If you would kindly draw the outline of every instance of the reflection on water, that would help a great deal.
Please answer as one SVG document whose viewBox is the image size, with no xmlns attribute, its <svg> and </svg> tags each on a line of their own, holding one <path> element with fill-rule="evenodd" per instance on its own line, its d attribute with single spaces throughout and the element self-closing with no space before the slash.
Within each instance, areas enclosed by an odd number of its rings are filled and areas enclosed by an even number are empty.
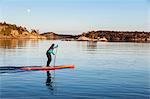
<svg viewBox="0 0 150 99">
<path fill-rule="evenodd" d="M 0 48 L 5 48 L 12 49 L 18 47 L 26 46 L 27 41 L 25 40 L 12 39 L 12 40 L 7 39 L 3 40 L 4 39 L 0 40 Z"/>
<path fill-rule="evenodd" d="M 77 68 L 74 70 L 58 70 L 56 73 L 56 82 L 54 78 L 53 71 L 49 72 L 38 71 L 34 72 L 30 72 L 6 73 L 7 71 L 0 74 L 0 84 L 1 82 L 0 91 L 0 97 L 10 99 L 31 99 L 29 98 L 38 99 L 38 98 L 45 99 L 51 98 L 54 99 L 66 99 L 64 98 L 73 99 L 81 98 L 100 99 L 135 99 L 133 98 L 142 99 L 149 99 L 149 73 L 150 47 L 150 43 L 138 43 L 100 42 L 80 42 L 72 41 L 68 42 L 64 41 L 55 41 L 53 42 L 59 44 L 59 49 L 57 54 L 57 58 L 56 65 L 69 64 L 74 64 Z M 0 66 L 34 66 L 45 65 L 47 60 L 45 53 L 47 49 L 53 41 L 45 40 L 15 40 L 0 40 Z M 57 94 L 53 95 L 55 94 L 57 90 Z"/>
<path fill-rule="evenodd" d="M 36 47 L 39 41 L 38 39 L 30 39 L 32 40 L 24 39 L 0 39 L 0 48 L 8 49 L 12 49 L 24 47 L 30 44 L 30 45 L 34 47 L 35 45 Z"/>
<path fill-rule="evenodd" d="M 52 71 L 48 71 L 45 73 L 47 73 L 46 86 L 52 95 L 56 95 L 57 93 L 57 89 L 56 91 L 57 87 L 56 89 L 55 75 L 55 71 L 54 70 L 52 74 Z"/>
<path fill-rule="evenodd" d="M 50 71 L 47 71 L 47 75 L 46 86 L 49 88 L 47 89 L 53 90 L 53 87 L 52 82 L 53 84 L 52 79 L 52 77 Z"/>
<path fill-rule="evenodd" d="M 87 43 L 87 49 L 97 49 L 97 42 L 90 41 L 88 42 Z"/>
<path fill-rule="evenodd" d="M 78 47 L 85 49 L 92 50 L 90 51 L 94 50 L 93 51 L 97 49 L 97 42 L 89 41 L 79 41 L 77 44 Z"/>
</svg>

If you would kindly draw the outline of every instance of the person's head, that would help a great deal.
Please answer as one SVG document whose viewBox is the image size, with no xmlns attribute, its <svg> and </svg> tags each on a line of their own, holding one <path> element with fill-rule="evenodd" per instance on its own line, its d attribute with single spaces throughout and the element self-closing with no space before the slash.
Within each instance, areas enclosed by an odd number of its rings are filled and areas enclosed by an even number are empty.
<svg viewBox="0 0 150 99">
<path fill-rule="evenodd" d="M 53 43 L 50 48 L 51 49 L 53 49 L 55 44 Z"/>
</svg>

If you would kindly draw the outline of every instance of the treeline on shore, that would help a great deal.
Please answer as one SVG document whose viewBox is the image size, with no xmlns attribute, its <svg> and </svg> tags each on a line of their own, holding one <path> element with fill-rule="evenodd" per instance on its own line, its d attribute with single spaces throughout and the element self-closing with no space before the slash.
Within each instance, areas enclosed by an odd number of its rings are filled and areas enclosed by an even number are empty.
<svg viewBox="0 0 150 99">
<path fill-rule="evenodd" d="M 96 41 L 101 41 L 101 39 L 105 39 L 105 41 L 112 42 L 150 42 L 150 32 L 146 32 L 142 31 L 143 32 L 135 31 L 105 31 L 101 30 L 97 31 L 90 31 L 86 33 L 85 32 L 80 34 L 81 35 L 72 35 L 58 34 L 53 32 L 39 33 L 39 30 L 32 29 L 31 32 L 28 31 L 26 27 L 18 26 L 14 24 L 9 24 L 5 22 L 0 22 L 0 39 L 7 38 L 21 38 L 38 39 L 56 39 L 73 40 L 78 40 L 83 41 L 87 40 Z M 83 39 L 80 37 L 84 37 Z"/>
<path fill-rule="evenodd" d="M 105 31 L 99 30 L 101 31 L 91 31 L 86 33 L 82 33 L 82 37 L 83 36 L 93 39 L 106 38 L 108 41 L 113 42 L 150 42 L 150 32 L 146 32 L 142 31 L 144 32 L 132 31 Z"/>
</svg>

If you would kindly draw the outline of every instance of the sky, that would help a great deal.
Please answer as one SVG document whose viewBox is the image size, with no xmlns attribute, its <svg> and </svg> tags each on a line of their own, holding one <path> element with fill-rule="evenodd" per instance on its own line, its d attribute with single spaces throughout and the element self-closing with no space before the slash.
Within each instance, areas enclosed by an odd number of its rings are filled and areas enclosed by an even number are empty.
<svg viewBox="0 0 150 99">
<path fill-rule="evenodd" d="M 27 27 L 27 29 L 38 29 L 41 33 L 44 32 L 53 32 L 61 34 L 81 34 L 82 32 L 86 32 L 94 30 L 98 30 L 131 31 L 150 31 L 150 0 L 0 0 L 0 22 L 5 22 L 18 25 L 21 26 Z"/>
</svg>

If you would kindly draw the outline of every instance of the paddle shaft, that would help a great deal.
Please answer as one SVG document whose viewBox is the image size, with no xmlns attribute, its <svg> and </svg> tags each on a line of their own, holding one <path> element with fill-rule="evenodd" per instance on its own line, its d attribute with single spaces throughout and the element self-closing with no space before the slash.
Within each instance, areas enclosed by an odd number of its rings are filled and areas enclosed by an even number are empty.
<svg viewBox="0 0 150 99">
<path fill-rule="evenodd" d="M 54 59 L 54 65 L 55 67 L 56 57 L 57 53 L 57 49 L 56 47 L 56 51 Z"/>
</svg>

